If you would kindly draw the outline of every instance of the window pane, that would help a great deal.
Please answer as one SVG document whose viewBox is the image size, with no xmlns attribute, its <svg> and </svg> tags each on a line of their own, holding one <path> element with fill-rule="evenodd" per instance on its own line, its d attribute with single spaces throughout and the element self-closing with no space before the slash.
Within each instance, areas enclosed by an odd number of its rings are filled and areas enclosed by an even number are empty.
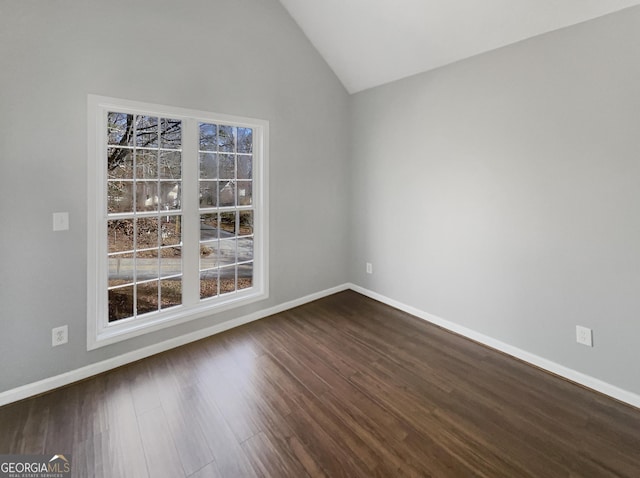
<svg viewBox="0 0 640 478">
<path fill-rule="evenodd" d="M 136 274 L 136 280 L 139 281 L 155 279 L 159 278 L 159 263 L 158 252 L 157 248 L 152 250 L 140 251 L 136 251 L 136 260 L 135 264 Z"/>
<path fill-rule="evenodd" d="M 136 146 L 143 147 L 158 147 L 158 117 L 142 116 L 138 115 L 136 118 Z"/>
<path fill-rule="evenodd" d="M 237 212 L 224 212 L 220 214 L 220 225 L 221 231 L 220 238 L 228 237 L 232 237 L 236 235 L 236 220 Z"/>
<path fill-rule="evenodd" d="M 218 267 L 218 263 L 219 245 L 218 241 L 209 241 L 211 242 L 202 243 L 200 246 L 200 269 L 201 271 Z"/>
<path fill-rule="evenodd" d="M 212 213 L 210 214 L 202 214 L 200 218 L 200 240 L 205 241 L 219 238 L 219 218 L 218 213 Z"/>
<path fill-rule="evenodd" d="M 219 207 L 236 206 L 235 202 L 236 186 L 234 182 L 230 181 L 226 182 L 222 181 L 219 184 Z"/>
<path fill-rule="evenodd" d="M 159 309 L 158 292 L 158 281 L 149 282 L 137 285 L 137 314 L 140 315 L 146 313 L 157 311 Z"/>
<path fill-rule="evenodd" d="M 133 212 L 133 182 L 109 181 L 107 189 L 107 205 L 109 213 L 118 213 Z"/>
<path fill-rule="evenodd" d="M 209 271 L 205 271 L 200 273 L 200 298 L 203 299 L 216 296 L 218 295 L 218 270 L 213 270 Z"/>
<path fill-rule="evenodd" d="M 136 181 L 136 207 L 137 211 L 154 211 L 158 210 L 158 205 L 159 201 L 158 194 L 158 185 L 157 181 Z"/>
<path fill-rule="evenodd" d="M 213 153 L 200 153 L 200 179 L 218 179 L 218 155 Z"/>
<path fill-rule="evenodd" d="M 244 236 L 253 234 L 253 211 L 240 211 L 239 214 L 239 235 Z"/>
<path fill-rule="evenodd" d="M 226 239 L 220 241 L 219 246 L 218 257 L 218 261 L 220 265 L 228 265 L 236 263 L 236 239 Z"/>
<path fill-rule="evenodd" d="M 160 151 L 159 175 L 160 179 L 181 179 L 181 152 L 175 151 Z"/>
<path fill-rule="evenodd" d="M 168 149 L 181 149 L 181 130 L 182 125 L 181 120 L 162 118 L 160 121 L 160 128 L 161 140 L 160 147 Z"/>
<path fill-rule="evenodd" d="M 122 319 L 128 318 L 133 316 L 133 306 L 134 286 L 121 287 L 123 288 L 113 289 L 108 291 L 108 310 L 109 314 L 108 321 L 111 322 Z"/>
<path fill-rule="evenodd" d="M 199 137 L 201 151 L 217 151 L 217 125 L 213 124 L 200 123 L 200 139 Z"/>
<path fill-rule="evenodd" d="M 120 220 L 109 220 L 107 225 L 108 243 L 108 252 L 111 253 L 115 252 L 132 251 L 134 248 L 134 228 L 132 219 L 122 219 Z"/>
<path fill-rule="evenodd" d="M 182 240 L 181 235 L 181 224 L 182 216 L 163 216 L 161 219 L 161 243 L 163 246 L 176 245 L 180 245 Z"/>
<path fill-rule="evenodd" d="M 159 244 L 158 239 L 158 218 L 136 218 L 137 234 L 137 242 L 136 246 L 138 249 L 149 248 L 157 248 Z"/>
<path fill-rule="evenodd" d="M 125 254 L 117 254 L 108 257 L 108 281 L 110 287 L 134 282 L 134 255 L 130 252 Z"/>
<path fill-rule="evenodd" d="M 171 247 L 169 248 L 162 248 L 160 255 L 160 277 L 167 277 L 182 274 L 182 268 L 181 247 Z"/>
<path fill-rule="evenodd" d="M 219 179 L 235 179 L 235 155 L 225 154 L 218 155 L 219 161 Z"/>
<path fill-rule="evenodd" d="M 251 128 L 242 128 L 240 126 L 237 130 L 237 151 L 240 153 L 252 153 L 253 149 L 253 139 L 252 135 L 253 131 Z"/>
<path fill-rule="evenodd" d="M 237 244 L 237 258 L 238 262 L 250 261 L 253 260 L 253 238 L 247 237 L 249 238 L 242 238 L 238 239 Z"/>
<path fill-rule="evenodd" d="M 140 150 L 136 150 L 136 179 L 142 179 L 153 180 L 158 178 L 158 151 Z"/>
<path fill-rule="evenodd" d="M 238 179 L 252 179 L 252 156 L 238 155 L 237 160 L 238 165 L 237 168 L 237 175 Z"/>
<path fill-rule="evenodd" d="M 216 207 L 218 206 L 218 185 L 217 181 L 201 181 L 199 186 L 200 206 L 201 208 Z"/>
<path fill-rule="evenodd" d="M 177 277 L 179 278 L 168 279 L 160 281 L 161 308 L 164 309 L 182 304 L 182 277 Z"/>
<path fill-rule="evenodd" d="M 220 294 L 228 293 L 236 291 L 236 266 L 220 268 Z"/>
<path fill-rule="evenodd" d="M 237 183 L 238 205 L 243 206 L 248 206 L 252 205 L 252 181 L 238 181 Z"/>
<path fill-rule="evenodd" d="M 109 148 L 107 155 L 107 171 L 108 179 L 133 179 L 133 155 L 132 150 L 123 148 Z"/>
<path fill-rule="evenodd" d="M 237 133 L 236 128 L 232 126 L 224 126 L 220 125 L 218 128 L 218 135 L 217 139 L 218 147 L 218 151 L 223 152 L 235 152 L 236 135 Z"/>
<path fill-rule="evenodd" d="M 110 145 L 133 146 L 133 115 L 123 113 L 109 112 L 107 121 L 108 143 Z"/>
<path fill-rule="evenodd" d="M 181 199 L 180 182 L 163 182 L 160 183 L 160 196 L 159 203 L 160 211 L 176 210 L 181 208 Z"/>
<path fill-rule="evenodd" d="M 238 290 L 244 289 L 252 287 L 253 283 L 253 263 L 246 264 L 238 265 L 238 277 L 237 286 Z"/>
</svg>

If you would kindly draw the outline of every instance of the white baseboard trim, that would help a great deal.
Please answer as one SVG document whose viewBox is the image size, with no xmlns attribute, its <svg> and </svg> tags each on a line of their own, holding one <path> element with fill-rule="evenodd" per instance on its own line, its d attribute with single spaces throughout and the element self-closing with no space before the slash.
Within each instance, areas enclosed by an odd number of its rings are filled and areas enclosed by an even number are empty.
<svg viewBox="0 0 640 478">
<path fill-rule="evenodd" d="M 290 301 L 209 327 L 136 350 L 99 362 L 0 393 L 0 406 L 38 395 L 142 359 L 225 331 L 305 304 L 342 291 L 349 289 L 465 337 L 524 361 L 540 368 L 640 409 L 640 395 L 623 389 L 500 341 L 452 322 L 433 315 L 354 284 L 347 283 Z"/>
<path fill-rule="evenodd" d="M 620 388 L 603 381 L 582 373 L 498 340 L 452 322 L 430 314 L 354 284 L 349 284 L 349 288 L 361 294 L 400 310 L 460 335 L 502 352 L 576 383 L 606 395 L 640 409 L 640 395 Z"/>
<path fill-rule="evenodd" d="M 41 394 L 139 360 L 225 331 L 299 306 L 351 288 L 349 284 L 345 284 L 315 293 L 240 317 L 155 344 L 67 372 L 35 382 L 12 389 L 0 393 L 0 406 Z"/>
</svg>

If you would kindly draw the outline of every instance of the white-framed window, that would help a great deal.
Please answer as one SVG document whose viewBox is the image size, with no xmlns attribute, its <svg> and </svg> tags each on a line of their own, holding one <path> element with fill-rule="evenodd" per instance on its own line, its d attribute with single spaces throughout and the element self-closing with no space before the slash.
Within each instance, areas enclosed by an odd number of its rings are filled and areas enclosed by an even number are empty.
<svg viewBox="0 0 640 478">
<path fill-rule="evenodd" d="M 268 121 L 90 95 L 88 106 L 88 349 L 93 349 L 165 327 L 266 298 L 268 294 L 267 245 L 267 191 Z"/>
</svg>

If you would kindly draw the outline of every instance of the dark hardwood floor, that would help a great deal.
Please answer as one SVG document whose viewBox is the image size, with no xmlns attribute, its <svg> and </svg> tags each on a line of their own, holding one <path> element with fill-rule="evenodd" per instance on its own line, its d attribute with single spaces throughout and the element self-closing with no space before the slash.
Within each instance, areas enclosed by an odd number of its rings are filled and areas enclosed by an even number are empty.
<svg viewBox="0 0 640 478">
<path fill-rule="evenodd" d="M 73 476 L 82 477 L 318 477 L 391 477 L 414 476 L 451 477 L 640 477 L 640 411 L 587 390 L 357 294 L 347 291 L 136 363 L 38 397 L 0 408 L 0 454 L 72 453 Z"/>
</svg>

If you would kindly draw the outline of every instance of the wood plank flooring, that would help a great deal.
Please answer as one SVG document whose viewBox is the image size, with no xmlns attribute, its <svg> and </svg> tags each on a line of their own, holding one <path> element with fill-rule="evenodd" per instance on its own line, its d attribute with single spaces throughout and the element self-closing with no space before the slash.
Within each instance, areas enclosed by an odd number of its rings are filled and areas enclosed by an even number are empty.
<svg viewBox="0 0 640 478">
<path fill-rule="evenodd" d="M 640 477 L 640 411 L 587 390 L 357 294 L 347 291 L 136 363 L 38 397 L 0 408 L 0 454 L 70 453 L 75 477 L 191 477 L 488 477 Z"/>
</svg>

